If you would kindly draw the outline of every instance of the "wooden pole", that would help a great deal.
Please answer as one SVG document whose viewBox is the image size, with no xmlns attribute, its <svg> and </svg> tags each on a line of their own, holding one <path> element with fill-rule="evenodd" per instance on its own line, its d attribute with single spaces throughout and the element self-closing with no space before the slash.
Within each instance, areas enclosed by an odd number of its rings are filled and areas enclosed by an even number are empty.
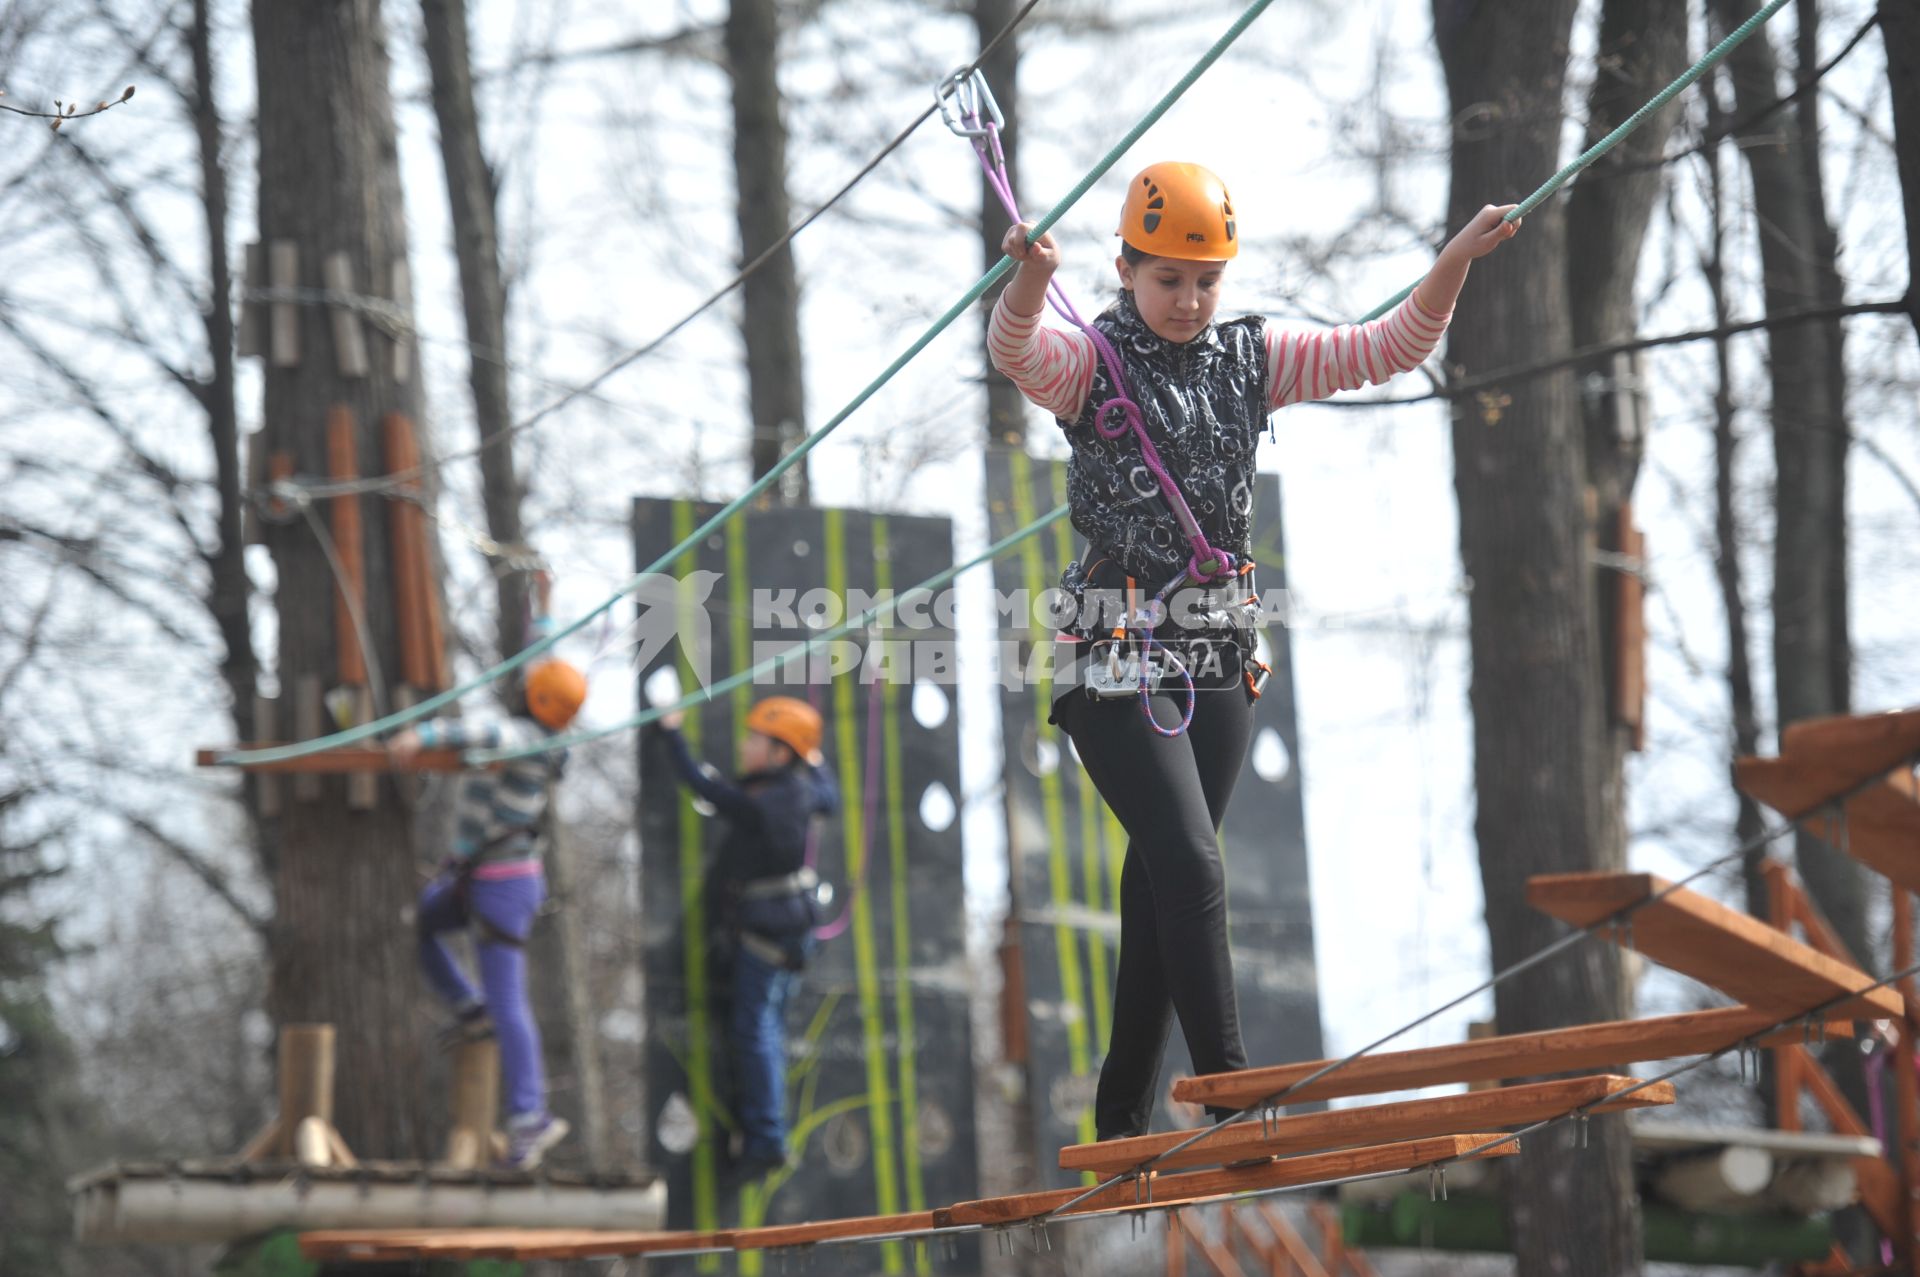
<svg viewBox="0 0 1920 1277">
<path fill-rule="evenodd" d="M 419 577 L 420 561 L 411 548 L 419 509 L 408 497 L 419 492 L 417 479 L 401 483 L 401 494 L 391 502 L 390 527 L 395 604 L 401 652 L 401 683 L 411 688 L 427 688 L 431 667 L 426 657 L 424 619 L 417 608 L 425 588 Z M 396 413 L 383 417 L 383 447 L 387 474 L 401 474 L 414 468 L 410 425 L 405 417 Z"/>
<path fill-rule="evenodd" d="M 368 357 L 360 313 L 353 306 L 335 303 L 328 308 L 336 356 L 336 366 L 341 376 L 349 378 L 365 378 L 369 372 Z M 338 251 L 328 255 L 323 261 L 323 279 L 328 291 L 350 296 L 355 290 L 351 259 L 347 253 Z"/>
<path fill-rule="evenodd" d="M 322 734 L 323 714 L 323 699 L 320 679 L 317 674 L 300 674 L 295 677 L 292 688 L 294 697 L 293 714 L 295 737 L 302 741 L 315 739 Z M 298 773 L 293 783 L 294 799 L 299 802 L 317 801 L 323 792 L 319 773 Z"/>
<path fill-rule="evenodd" d="M 498 1045 L 495 1039 L 460 1043 L 453 1052 L 452 1118 L 446 1157 L 447 1164 L 459 1168 L 470 1168 L 484 1165 L 491 1155 L 496 1114 L 498 1110 L 500 1082 Z"/>
<path fill-rule="evenodd" d="M 282 1157 L 297 1153 L 296 1136 L 304 1120 L 315 1116 L 330 1127 L 333 1123 L 335 1071 L 335 1030 L 332 1024 L 289 1024 L 282 1027 L 279 1039 L 278 1079 L 280 1144 L 277 1150 Z"/>
<path fill-rule="evenodd" d="M 1801 1076 L 1796 1052 L 1782 1051 L 1774 1059 L 1775 1119 L 1778 1129 L 1785 1131 L 1803 1130 L 1800 1118 Z M 1795 913 L 1792 897 L 1796 892 L 1785 863 L 1768 858 L 1763 862 L 1762 871 L 1766 887 L 1769 921 L 1782 932 L 1791 934 Z"/>
<path fill-rule="evenodd" d="M 1895 1132 L 1899 1147 L 1893 1160 L 1899 1175 L 1905 1236 L 1893 1238 L 1899 1260 L 1913 1277 L 1920 1277 L 1920 1204 L 1915 1201 L 1920 1189 L 1920 1079 L 1915 1073 L 1916 1026 L 1920 1026 L 1920 998 L 1916 998 L 1913 978 L 1899 981 L 1907 1012 L 1897 1024 L 1892 1049 L 1895 1086 Z M 1893 911 L 1893 961 L 1895 970 L 1905 970 L 1915 963 L 1915 940 L 1912 893 L 1896 883 L 1891 887 Z"/>
<path fill-rule="evenodd" d="M 300 361 L 300 341 L 299 308 L 296 302 L 283 300 L 272 303 L 270 310 L 270 366 L 277 368 L 296 367 Z M 275 240 L 269 247 L 269 283 L 273 289 L 293 289 L 299 286 L 299 248 L 292 240 Z"/>
<path fill-rule="evenodd" d="M 359 687 L 367 682 L 366 663 L 354 617 L 365 615 L 365 574 L 363 532 L 358 496 L 350 493 L 334 497 L 331 502 L 331 525 L 341 579 L 336 582 L 335 630 L 340 683 Z M 360 477 L 357 456 L 357 428 L 352 408 L 337 403 L 328 410 L 326 430 L 330 479 L 349 482 Z"/>
<path fill-rule="evenodd" d="M 425 526 L 425 511 L 416 503 L 422 488 L 416 478 L 402 486 L 413 499 L 397 499 L 394 510 L 397 605 L 405 626 L 416 636 L 410 641 L 402 637 L 409 662 L 406 683 L 437 692 L 449 685 L 439 600 L 432 586 L 433 579 L 429 541 Z M 393 413 L 384 418 L 389 473 L 412 471 L 420 466 L 420 453 L 412 421 L 403 414 Z"/>
</svg>

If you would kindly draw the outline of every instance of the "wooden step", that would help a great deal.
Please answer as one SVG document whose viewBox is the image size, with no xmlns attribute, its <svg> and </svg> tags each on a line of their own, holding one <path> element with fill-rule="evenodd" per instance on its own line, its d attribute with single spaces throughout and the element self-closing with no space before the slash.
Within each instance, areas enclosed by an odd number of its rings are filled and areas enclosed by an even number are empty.
<svg viewBox="0 0 1920 1277">
<path fill-rule="evenodd" d="M 449 749 L 422 750 L 404 764 L 392 759 L 384 748 L 342 747 L 304 756 L 257 764 L 230 764 L 246 770 L 268 773 L 323 774 L 395 771 L 423 772 L 454 772 L 466 770 L 461 751 Z M 284 742 L 262 741 L 247 745 L 196 751 L 196 767 L 226 766 L 219 760 L 237 750 L 259 750 L 280 747 Z"/>
<path fill-rule="evenodd" d="M 1759 1009 L 1784 1015 L 1807 1011 L 1872 984 L 1871 976 L 1825 955 L 1763 922 L 1682 887 L 1631 913 L 1631 946 L 1649 958 Z M 1653 874 L 1578 873 L 1535 876 L 1527 884 L 1528 904 L 1578 927 L 1596 923 L 1623 909 L 1668 891 L 1670 884 Z M 1900 1018 L 1905 1010 L 1898 990 L 1881 986 L 1827 1009 L 1829 1017 Z M 1615 939 L 1629 939 L 1615 930 Z"/>
<path fill-rule="evenodd" d="M 1782 735 L 1780 752 L 1783 758 L 1821 761 L 1839 770 L 1852 784 L 1884 772 L 1920 754 L 1920 707 L 1870 715 L 1844 715 L 1802 721 L 1786 728 Z"/>
<path fill-rule="evenodd" d="M 1821 763 L 1807 763 L 1795 758 L 1740 760 L 1736 765 L 1736 782 L 1743 791 L 1790 818 L 1814 812 L 1807 824 L 1808 831 L 1909 890 L 1920 890 L 1920 784 L 1911 773 L 1899 773 L 1856 794 L 1844 803 L 1844 819 L 1837 812 L 1831 821 L 1817 812 L 1819 804 L 1806 802 L 1809 793 L 1827 794 L 1846 787 L 1838 771 Z"/>
<path fill-rule="evenodd" d="M 1601 1103 L 1608 1095 L 1639 1085 L 1637 1079 L 1615 1075 L 1592 1076 L 1334 1111 L 1289 1115 L 1269 1123 L 1247 1122 L 1233 1124 L 1153 1165 L 1156 1172 L 1239 1161 L 1258 1156 L 1281 1156 L 1529 1124 L 1594 1103 L 1599 1111 L 1656 1107 L 1674 1102 L 1674 1087 L 1666 1082 L 1650 1085 L 1615 1103 Z M 1062 1148 L 1058 1162 L 1062 1168 L 1110 1175 L 1134 1168 L 1195 1134 L 1185 1130 Z"/>
<path fill-rule="evenodd" d="M 727 1233 L 558 1229 L 475 1228 L 424 1230 L 413 1229 L 319 1230 L 299 1234 L 301 1254 L 317 1261 L 388 1262 L 434 1259 L 555 1259 L 646 1254 L 727 1245 Z"/>
<path fill-rule="evenodd" d="M 1778 1016 L 1748 1007 L 1731 1007 L 1628 1021 L 1614 1021 L 1359 1057 L 1287 1097 L 1286 1104 L 1472 1082 L 1497 1081 L 1609 1067 L 1717 1051 L 1770 1027 Z M 1172 1088 L 1173 1097 L 1181 1102 L 1237 1109 L 1257 1105 L 1325 1068 L 1334 1061 L 1318 1060 L 1181 1079 Z M 1804 1041 L 1803 1031 L 1777 1030 L 1760 1039 L 1762 1046 L 1786 1046 Z M 1853 1036 L 1852 1022 L 1829 1021 L 1827 1036 Z"/>
<path fill-rule="evenodd" d="M 1194 1201 L 1265 1189 L 1313 1184 L 1359 1175 L 1415 1170 L 1449 1158 L 1510 1156 L 1518 1151 L 1518 1139 L 1501 1141 L 1501 1133 L 1471 1133 L 1275 1160 L 1251 1167 L 1150 1175 L 1151 1191 L 1143 1191 L 1132 1178 L 1107 1188 L 1064 1213 L 1085 1214 L 1134 1209 L 1144 1205 Z M 934 1211 L 936 1226 L 1001 1225 L 1025 1221 L 1060 1209 L 1088 1190 L 1077 1188 L 984 1199 Z"/>
<path fill-rule="evenodd" d="M 839 1219 L 789 1225 L 736 1230 L 730 1234 L 729 1244 L 737 1250 L 782 1248 L 834 1241 L 883 1237 L 902 1233 L 928 1230 L 934 1227 L 934 1214 L 931 1210 L 914 1213 Z"/>
</svg>

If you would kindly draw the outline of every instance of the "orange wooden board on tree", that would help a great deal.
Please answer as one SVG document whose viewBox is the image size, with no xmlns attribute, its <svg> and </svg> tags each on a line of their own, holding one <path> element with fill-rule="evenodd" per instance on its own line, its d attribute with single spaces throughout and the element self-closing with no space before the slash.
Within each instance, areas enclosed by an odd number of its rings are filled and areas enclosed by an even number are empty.
<svg viewBox="0 0 1920 1277">
<path fill-rule="evenodd" d="M 1872 977 L 1783 933 L 1764 922 L 1687 889 L 1669 890 L 1670 884 L 1654 874 L 1578 873 L 1534 876 L 1527 883 L 1528 904 L 1577 927 L 1597 923 L 1627 907 L 1647 902 L 1629 915 L 1630 937 L 1616 929 L 1610 934 L 1659 964 L 1701 981 L 1760 1010 L 1786 1014 L 1808 1011 L 1873 984 Z M 1905 1012 L 1899 991 L 1883 986 L 1863 992 L 1827 1010 L 1832 1017 L 1897 1018 Z"/>
<path fill-rule="evenodd" d="M 361 748 L 339 748 L 299 757 L 270 762 L 231 764 L 246 770 L 263 772 L 333 774 L 373 771 L 423 771 L 450 772 L 467 770 L 460 751 L 447 749 L 423 750 L 405 764 L 396 762 L 383 749 Z M 269 741 L 218 749 L 201 749 L 196 752 L 196 766 L 221 766 L 223 757 L 238 750 L 279 748 L 282 743 Z"/>
<path fill-rule="evenodd" d="M 1270 1123 L 1244 1122 L 1230 1125 L 1155 1164 L 1153 1170 L 1166 1171 L 1238 1161 L 1257 1156 L 1279 1156 L 1528 1124 L 1592 1104 L 1599 1111 L 1663 1106 L 1674 1102 L 1674 1088 L 1668 1081 L 1649 1085 L 1615 1103 L 1602 1103 L 1608 1095 L 1639 1085 L 1637 1079 L 1615 1075 L 1594 1076 L 1332 1111 L 1283 1116 Z M 1194 1135 L 1188 1130 L 1065 1147 L 1058 1160 L 1061 1168 L 1109 1175 L 1129 1170 Z"/>
<path fill-rule="evenodd" d="M 1194 1201 L 1268 1189 L 1308 1185 L 1361 1175 L 1412 1170 L 1451 1158 L 1508 1156 L 1518 1151 L 1518 1139 L 1501 1142 L 1502 1133 L 1471 1133 L 1275 1160 L 1250 1167 L 1152 1175 L 1143 1187 L 1132 1177 L 1104 1189 L 1071 1208 L 1062 1210 L 1087 1189 L 1063 1189 L 985 1199 L 933 1211 L 937 1227 L 1020 1223 L 1055 1211 L 1073 1215 L 1133 1210 L 1146 1206 Z"/>
<path fill-rule="evenodd" d="M 1627 1021 L 1615 1021 L 1362 1056 L 1286 1096 L 1287 1104 L 1461 1083 L 1541 1076 L 1716 1051 L 1768 1029 L 1780 1017 L 1748 1007 L 1731 1007 Z M 1231 1109 L 1256 1105 L 1330 1066 L 1334 1061 L 1318 1060 L 1181 1079 L 1171 1088 L 1174 1100 Z M 1797 1044 L 1805 1039 L 1801 1027 L 1769 1031 L 1758 1040 L 1763 1047 Z M 1829 1037 L 1852 1037 L 1851 1021 L 1830 1021 L 1824 1030 Z"/>
</svg>

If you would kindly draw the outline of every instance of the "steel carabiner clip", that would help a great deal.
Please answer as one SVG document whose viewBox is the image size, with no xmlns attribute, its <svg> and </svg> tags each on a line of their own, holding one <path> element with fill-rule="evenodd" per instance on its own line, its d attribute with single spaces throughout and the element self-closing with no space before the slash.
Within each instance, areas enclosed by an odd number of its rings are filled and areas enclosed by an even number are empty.
<svg viewBox="0 0 1920 1277">
<path fill-rule="evenodd" d="M 955 135 L 978 141 L 992 136 L 993 132 L 1004 125 L 1004 118 L 981 70 L 963 68 L 953 72 L 937 83 L 934 89 L 934 99 L 945 124 Z"/>
</svg>

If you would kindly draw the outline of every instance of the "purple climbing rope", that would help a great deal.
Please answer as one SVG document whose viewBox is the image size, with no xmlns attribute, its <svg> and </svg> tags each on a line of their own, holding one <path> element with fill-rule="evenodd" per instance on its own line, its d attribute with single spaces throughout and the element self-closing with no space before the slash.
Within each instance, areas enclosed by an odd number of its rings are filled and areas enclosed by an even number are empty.
<svg viewBox="0 0 1920 1277">
<path fill-rule="evenodd" d="M 1192 550 L 1184 574 L 1162 587 L 1155 599 L 1161 601 L 1188 579 L 1200 584 L 1233 578 L 1239 572 L 1235 556 L 1210 544 L 1145 427 L 1143 414 L 1131 396 L 1120 355 L 1107 337 L 1081 316 L 1057 279 L 1048 281 L 1047 300 L 1052 309 L 1090 339 L 1117 393 L 1098 407 L 1093 425 L 1102 437 L 1111 440 L 1131 432 L 1138 441 L 1144 462 Z M 1024 223 L 1006 168 L 998 131 L 1004 122 L 981 71 L 951 75 L 937 86 L 934 95 L 949 129 L 970 141 L 989 184 L 1012 222 Z M 1165 649 L 1186 686 L 1186 707 L 1179 726 L 1167 729 L 1155 718 L 1151 703 L 1152 651 L 1166 646 L 1155 641 L 1150 624 L 1138 625 L 1140 637 L 1138 678 L 1139 702 L 1149 725 L 1162 737 L 1179 737 L 1191 724 L 1197 699 L 1192 674 L 1169 648 Z M 1126 626 L 1133 630 L 1135 617 L 1127 617 Z M 1116 412 L 1118 424 L 1107 424 Z"/>
</svg>

